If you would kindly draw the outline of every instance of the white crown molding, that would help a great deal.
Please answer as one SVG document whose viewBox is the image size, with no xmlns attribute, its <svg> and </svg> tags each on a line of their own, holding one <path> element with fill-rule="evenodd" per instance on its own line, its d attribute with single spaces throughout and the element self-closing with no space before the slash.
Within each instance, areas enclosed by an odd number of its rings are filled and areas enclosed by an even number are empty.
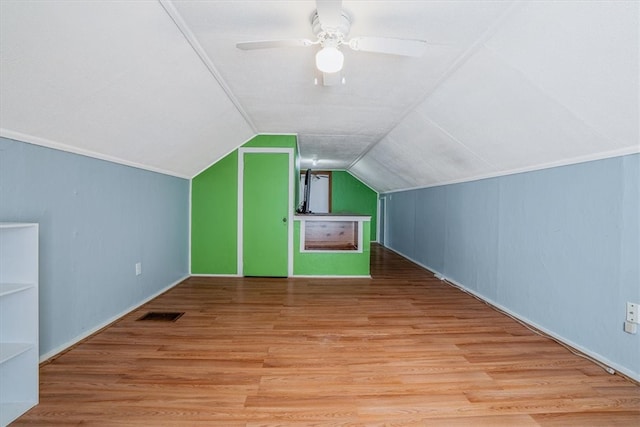
<svg viewBox="0 0 640 427">
<path fill-rule="evenodd" d="M 554 168 L 573 165 L 612 158 L 636 154 L 640 154 L 640 145 L 604 152 L 591 154 L 583 156 L 535 165 L 489 173 L 456 180 L 445 181 L 427 185 L 386 191 L 381 191 L 380 194 L 390 194 L 407 191 L 464 183 L 505 176 Z"/>
<path fill-rule="evenodd" d="M 84 156 L 106 161 L 148 171 L 176 177 L 184 179 L 190 179 L 190 176 L 177 173 L 173 171 L 142 164 L 117 157 L 69 145 L 55 141 L 22 133 L 2 128 L 0 128 L 0 137 L 2 137 L 22 142 L 49 148 Z"/>
</svg>

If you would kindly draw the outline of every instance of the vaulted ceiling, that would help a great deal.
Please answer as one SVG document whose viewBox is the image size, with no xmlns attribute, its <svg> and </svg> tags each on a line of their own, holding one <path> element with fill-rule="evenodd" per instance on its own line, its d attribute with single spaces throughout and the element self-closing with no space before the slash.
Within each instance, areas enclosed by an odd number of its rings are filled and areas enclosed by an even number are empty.
<svg viewBox="0 0 640 427">
<path fill-rule="evenodd" d="M 319 169 L 346 169 L 380 192 L 450 183 L 639 151 L 640 2 L 632 1 L 342 1 L 352 20 L 350 35 L 422 39 L 430 43 L 423 57 L 413 58 L 345 50 L 344 85 L 314 85 L 316 46 L 243 51 L 236 48 L 236 42 L 266 39 L 315 38 L 309 21 L 316 7 L 315 1 L 96 1 L 0 1 L 0 135 L 190 178 L 258 133 L 297 133 L 304 168 L 316 157 Z"/>
</svg>

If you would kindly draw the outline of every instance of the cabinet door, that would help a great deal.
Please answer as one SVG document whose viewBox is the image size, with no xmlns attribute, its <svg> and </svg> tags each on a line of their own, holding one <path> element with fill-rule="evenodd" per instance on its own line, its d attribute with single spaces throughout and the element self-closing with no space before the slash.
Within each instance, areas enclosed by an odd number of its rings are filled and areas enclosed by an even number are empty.
<svg viewBox="0 0 640 427">
<path fill-rule="evenodd" d="M 288 273 L 288 261 L 289 199 L 290 187 L 289 153 L 244 153 L 243 206 L 243 275 L 248 276 L 259 276 L 286 277 Z"/>
</svg>

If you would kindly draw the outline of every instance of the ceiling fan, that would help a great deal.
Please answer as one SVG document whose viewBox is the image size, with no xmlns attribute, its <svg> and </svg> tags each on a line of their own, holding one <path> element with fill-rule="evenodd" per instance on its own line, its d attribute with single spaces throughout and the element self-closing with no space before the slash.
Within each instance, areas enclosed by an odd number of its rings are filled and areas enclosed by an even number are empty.
<svg viewBox="0 0 640 427">
<path fill-rule="evenodd" d="M 323 85 L 328 86 L 344 83 L 341 73 L 344 62 L 344 55 L 340 50 L 343 46 L 347 46 L 353 50 L 360 51 L 414 57 L 418 57 L 423 54 L 427 45 L 426 41 L 421 40 L 379 37 L 358 37 L 347 39 L 351 24 L 351 18 L 347 12 L 342 9 L 342 0 L 316 0 L 317 8 L 311 18 L 312 29 L 317 38 L 315 41 L 307 39 L 286 39 L 239 42 L 236 47 L 243 50 L 248 50 L 287 47 L 305 47 L 318 45 L 322 48 L 316 54 L 316 66 L 323 75 Z"/>
</svg>

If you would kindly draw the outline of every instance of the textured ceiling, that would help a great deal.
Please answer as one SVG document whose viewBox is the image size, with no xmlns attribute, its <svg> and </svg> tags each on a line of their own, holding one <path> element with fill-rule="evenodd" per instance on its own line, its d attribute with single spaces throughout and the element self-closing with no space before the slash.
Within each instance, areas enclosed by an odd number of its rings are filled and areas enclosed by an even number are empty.
<svg viewBox="0 0 640 427">
<path fill-rule="evenodd" d="M 375 36 L 425 39 L 431 44 L 420 59 L 345 50 L 344 85 L 327 87 L 315 84 L 314 47 L 241 51 L 234 43 L 261 39 L 314 38 L 309 21 L 315 7 L 315 1 L 28 1 L 0 1 L 0 135 L 79 152 L 189 178 L 257 133 L 297 133 L 304 168 L 316 157 L 320 169 L 347 169 L 380 192 L 448 183 L 639 151 L 639 87 L 640 3 L 631 1 L 544 1 L 526 2 L 490 1 L 343 1 L 343 7 L 353 18 L 350 36 Z"/>
</svg>

